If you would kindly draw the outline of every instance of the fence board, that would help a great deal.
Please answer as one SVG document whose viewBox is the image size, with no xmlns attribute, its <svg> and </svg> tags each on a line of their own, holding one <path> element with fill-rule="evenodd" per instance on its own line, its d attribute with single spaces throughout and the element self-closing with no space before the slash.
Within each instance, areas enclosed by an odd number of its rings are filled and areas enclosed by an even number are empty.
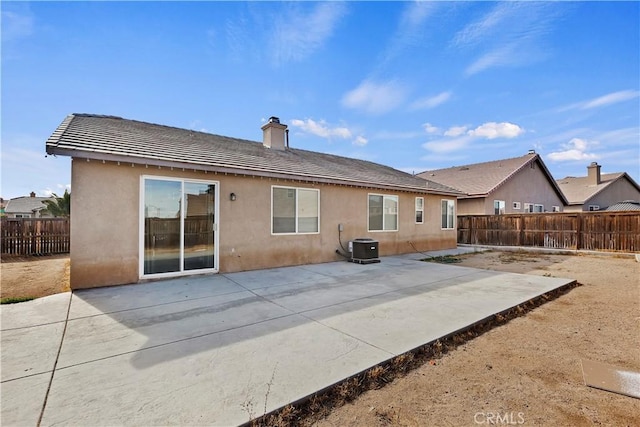
<svg viewBox="0 0 640 427">
<path fill-rule="evenodd" d="M 640 251 L 640 212 L 581 212 L 579 213 L 537 213 L 517 215 L 482 215 L 458 217 L 458 243 L 503 246 L 529 246 L 559 249 L 581 249 L 599 251 L 634 252 Z"/>
<path fill-rule="evenodd" d="M 68 253 L 70 249 L 70 224 L 68 218 L 10 218 L 2 217 L 0 221 L 0 239 L 1 253 L 5 255 L 19 255 L 24 256 Z"/>
</svg>

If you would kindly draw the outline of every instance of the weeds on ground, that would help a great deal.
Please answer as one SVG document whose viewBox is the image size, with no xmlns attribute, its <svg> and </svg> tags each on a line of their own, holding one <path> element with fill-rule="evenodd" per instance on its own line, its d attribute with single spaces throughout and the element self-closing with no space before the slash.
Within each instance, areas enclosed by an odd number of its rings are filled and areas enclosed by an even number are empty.
<svg viewBox="0 0 640 427">
<path fill-rule="evenodd" d="M 12 304 L 24 302 L 33 300 L 36 298 L 34 297 L 26 296 L 28 297 L 9 297 L 0 299 L 0 304 Z"/>
<path fill-rule="evenodd" d="M 433 262 L 445 264 L 459 263 L 463 260 L 460 257 L 452 255 L 447 255 L 443 256 L 439 256 L 427 258 L 422 259 L 421 261 L 428 262 Z"/>
</svg>

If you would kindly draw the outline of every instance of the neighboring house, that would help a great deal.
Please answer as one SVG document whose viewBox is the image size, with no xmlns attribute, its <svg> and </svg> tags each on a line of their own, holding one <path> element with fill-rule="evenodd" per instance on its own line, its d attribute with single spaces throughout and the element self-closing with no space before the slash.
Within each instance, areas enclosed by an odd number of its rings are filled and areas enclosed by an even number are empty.
<svg viewBox="0 0 640 427">
<path fill-rule="evenodd" d="M 616 203 L 606 208 L 606 211 L 640 211 L 640 203 L 635 201 L 629 200 L 621 202 L 617 203 Z"/>
<path fill-rule="evenodd" d="M 46 142 L 46 153 L 72 156 L 72 185 L 73 189 L 71 227 L 71 287 L 75 289 L 130 283 L 148 279 L 202 273 L 228 272 L 343 260 L 336 251 L 353 239 L 367 237 L 378 240 L 380 256 L 457 247 L 457 236 L 455 220 L 456 198 L 460 193 L 453 189 L 376 163 L 298 149 L 289 148 L 287 127 L 273 116 L 263 127 L 263 143 L 244 140 L 108 116 L 74 114 L 67 117 Z"/>
<path fill-rule="evenodd" d="M 625 172 L 605 174 L 601 174 L 601 165 L 593 161 L 587 168 L 587 177 L 566 177 L 556 181 L 568 200 L 568 206 L 564 207 L 567 212 L 604 210 L 616 203 L 629 200 L 636 201 L 640 201 L 640 186 Z"/>
<path fill-rule="evenodd" d="M 46 210 L 46 205 L 42 202 L 46 200 L 51 200 L 51 197 L 36 197 L 35 192 L 31 192 L 29 196 L 18 197 L 9 200 L 6 205 L 4 212 L 8 218 L 42 218 L 53 217 Z"/>
<path fill-rule="evenodd" d="M 458 199 L 458 215 L 484 215 L 547 212 L 561 212 L 567 201 L 539 155 L 532 151 L 526 155 L 520 157 L 473 164 L 423 172 L 417 176 L 460 190 L 465 194 Z"/>
<path fill-rule="evenodd" d="M 5 210 L 7 201 L 1 197 L 0 198 L 0 216 L 5 216 Z"/>
</svg>

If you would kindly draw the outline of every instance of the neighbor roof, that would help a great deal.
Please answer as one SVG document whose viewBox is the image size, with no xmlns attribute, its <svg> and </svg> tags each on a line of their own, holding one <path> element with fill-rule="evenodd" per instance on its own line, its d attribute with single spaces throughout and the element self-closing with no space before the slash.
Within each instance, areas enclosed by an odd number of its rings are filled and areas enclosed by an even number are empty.
<svg viewBox="0 0 640 427">
<path fill-rule="evenodd" d="M 567 177 L 557 180 L 559 186 L 566 196 L 570 205 L 580 205 L 585 203 L 596 195 L 604 190 L 613 183 L 618 180 L 626 178 L 634 186 L 640 191 L 640 187 L 632 178 L 628 176 L 626 172 L 620 172 L 618 173 L 602 174 L 600 184 L 596 185 L 592 184 L 589 176 L 579 177 Z"/>
<path fill-rule="evenodd" d="M 607 211 L 640 211 L 640 203 L 632 200 L 629 200 L 617 203 L 616 203 L 610 206 L 605 209 Z"/>
<path fill-rule="evenodd" d="M 23 196 L 16 198 L 10 199 L 7 203 L 5 209 L 5 213 L 9 214 L 22 213 L 33 213 L 33 212 L 46 209 L 46 206 L 43 201 L 52 199 L 49 197 L 35 197 Z"/>
<path fill-rule="evenodd" d="M 109 116 L 82 114 L 71 114 L 66 118 L 46 142 L 46 153 L 82 158 L 194 169 L 330 183 L 458 195 L 459 191 L 442 184 L 428 181 L 404 172 L 372 162 L 292 148 L 281 150 L 266 148 L 261 142 L 257 142 Z"/>
<path fill-rule="evenodd" d="M 529 154 L 519 157 L 452 167 L 443 169 L 421 172 L 418 176 L 455 188 L 466 194 L 468 198 L 477 197 L 485 197 L 494 191 L 506 182 L 518 172 L 532 163 L 537 162 L 550 184 L 559 196 L 561 200 L 566 201 L 566 199 L 538 154 L 534 153 Z"/>
</svg>

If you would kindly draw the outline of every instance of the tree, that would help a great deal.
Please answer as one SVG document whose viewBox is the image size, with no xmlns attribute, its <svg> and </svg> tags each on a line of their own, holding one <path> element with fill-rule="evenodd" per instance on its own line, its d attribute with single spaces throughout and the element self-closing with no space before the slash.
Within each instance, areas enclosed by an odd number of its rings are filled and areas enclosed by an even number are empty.
<svg viewBox="0 0 640 427">
<path fill-rule="evenodd" d="M 70 193 L 65 188 L 65 192 L 61 198 L 54 193 L 52 194 L 53 198 L 50 200 L 46 200 L 42 202 L 46 205 L 46 210 L 55 217 L 70 217 Z"/>
</svg>

